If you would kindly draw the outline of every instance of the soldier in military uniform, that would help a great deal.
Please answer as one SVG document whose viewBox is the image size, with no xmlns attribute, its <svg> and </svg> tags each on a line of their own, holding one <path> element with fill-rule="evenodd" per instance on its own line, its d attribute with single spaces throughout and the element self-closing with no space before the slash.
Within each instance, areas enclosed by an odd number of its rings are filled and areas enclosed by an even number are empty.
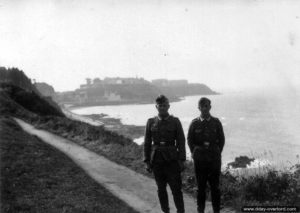
<svg viewBox="0 0 300 213">
<path fill-rule="evenodd" d="M 181 173 L 184 168 L 184 161 L 186 160 L 185 139 L 182 127 L 180 120 L 176 117 L 169 115 L 168 110 L 170 106 L 168 100 L 164 95 L 160 95 L 156 100 L 156 108 L 158 111 L 158 115 L 152 118 L 148 119 L 145 132 L 144 151 L 144 161 L 146 164 L 146 168 L 149 173 L 153 171 L 158 190 L 158 196 L 162 211 L 166 213 L 169 213 L 169 206 L 167 190 L 166 189 L 168 183 L 170 187 L 173 195 L 175 205 L 178 213 L 184 213 L 184 204 L 182 190 L 181 191 L 182 186 Z"/>
<path fill-rule="evenodd" d="M 192 121 L 189 128 L 188 133 L 188 143 L 194 162 L 194 167 L 198 188 L 197 201 L 198 213 L 204 213 L 205 205 L 206 193 L 206 189 L 207 181 L 209 182 L 211 190 L 212 205 L 213 207 L 214 213 L 220 213 L 220 195 L 219 180 L 221 169 L 221 155 L 225 142 L 225 138 L 222 125 L 219 119 L 214 117 L 210 115 L 211 101 L 207 98 L 204 97 L 199 100 L 198 105 L 201 115 L 197 118 Z"/>
</svg>

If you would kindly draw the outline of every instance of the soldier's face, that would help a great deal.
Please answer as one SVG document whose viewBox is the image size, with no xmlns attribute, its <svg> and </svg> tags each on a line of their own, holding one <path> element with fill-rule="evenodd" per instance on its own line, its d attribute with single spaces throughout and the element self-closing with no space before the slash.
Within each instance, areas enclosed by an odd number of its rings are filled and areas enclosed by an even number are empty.
<svg viewBox="0 0 300 213">
<path fill-rule="evenodd" d="M 167 114 L 170 106 L 169 103 L 163 103 L 159 104 L 156 104 L 156 109 L 157 109 L 159 114 L 162 115 L 163 115 Z"/>
<path fill-rule="evenodd" d="M 199 106 L 198 107 L 202 115 L 208 115 L 210 111 L 211 107 L 212 106 L 208 103 L 203 103 L 205 104 L 199 104 Z"/>
</svg>

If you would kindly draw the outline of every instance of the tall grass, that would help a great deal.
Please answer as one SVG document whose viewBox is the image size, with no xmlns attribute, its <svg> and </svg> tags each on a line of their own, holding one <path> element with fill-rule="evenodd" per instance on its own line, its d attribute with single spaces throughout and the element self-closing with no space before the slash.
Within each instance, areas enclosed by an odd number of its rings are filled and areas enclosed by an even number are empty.
<svg viewBox="0 0 300 213">
<path fill-rule="evenodd" d="M 282 169 L 278 169 L 275 165 L 259 166 L 256 168 L 251 168 L 231 170 L 229 168 L 222 173 L 221 182 L 221 188 L 223 201 L 228 205 L 234 206 L 236 209 L 240 209 L 243 205 L 300 205 L 300 164 L 298 163 L 290 167 L 286 166 Z"/>
</svg>

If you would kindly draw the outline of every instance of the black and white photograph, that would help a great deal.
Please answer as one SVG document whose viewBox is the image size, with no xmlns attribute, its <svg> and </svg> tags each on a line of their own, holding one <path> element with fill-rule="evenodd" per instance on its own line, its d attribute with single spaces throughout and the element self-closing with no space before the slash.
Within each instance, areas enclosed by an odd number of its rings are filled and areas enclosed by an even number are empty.
<svg viewBox="0 0 300 213">
<path fill-rule="evenodd" d="M 0 0 L 0 213 L 177 213 L 300 212 L 300 1 L 294 0 Z"/>
</svg>

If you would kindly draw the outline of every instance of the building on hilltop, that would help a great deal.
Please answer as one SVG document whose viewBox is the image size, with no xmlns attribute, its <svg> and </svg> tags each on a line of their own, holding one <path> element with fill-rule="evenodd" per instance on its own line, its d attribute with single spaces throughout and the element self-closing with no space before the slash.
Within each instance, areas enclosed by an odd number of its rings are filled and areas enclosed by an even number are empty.
<svg viewBox="0 0 300 213">
<path fill-rule="evenodd" d="M 148 82 L 142 78 L 122 78 L 118 77 L 112 78 L 106 77 L 105 79 L 104 77 L 103 84 L 144 84 Z"/>
<path fill-rule="evenodd" d="M 152 79 L 152 84 L 153 84 L 157 86 L 183 86 L 188 85 L 188 81 L 183 79 L 175 80 L 159 79 L 154 79 L 153 81 Z"/>
<path fill-rule="evenodd" d="M 90 78 L 86 78 L 86 83 L 87 85 L 91 85 L 92 81 Z"/>
<path fill-rule="evenodd" d="M 93 81 L 93 85 L 98 85 L 102 83 L 101 79 L 99 78 L 94 78 Z"/>
<path fill-rule="evenodd" d="M 104 77 L 103 84 L 123 84 L 123 80 L 122 79 L 118 77 L 114 78 L 110 78 L 106 77 L 105 79 Z"/>
<path fill-rule="evenodd" d="M 157 86 L 168 86 L 168 80 L 166 79 L 155 79 L 151 81 L 152 83 L 153 84 Z"/>
<path fill-rule="evenodd" d="M 104 98 L 109 101 L 121 101 L 121 97 L 120 95 L 113 92 L 111 92 L 105 91 Z"/>
<path fill-rule="evenodd" d="M 83 91 L 81 91 L 76 94 L 76 98 L 79 102 L 80 104 L 84 103 L 88 101 L 88 96 L 87 92 Z"/>
<path fill-rule="evenodd" d="M 143 78 L 131 78 L 111 77 L 107 77 L 102 80 L 99 78 L 94 78 L 93 80 L 89 78 L 86 78 L 86 84 L 82 84 L 80 85 L 80 89 L 84 89 L 93 88 L 102 87 L 105 85 L 112 85 L 133 84 L 145 84 L 150 83 Z"/>
</svg>

